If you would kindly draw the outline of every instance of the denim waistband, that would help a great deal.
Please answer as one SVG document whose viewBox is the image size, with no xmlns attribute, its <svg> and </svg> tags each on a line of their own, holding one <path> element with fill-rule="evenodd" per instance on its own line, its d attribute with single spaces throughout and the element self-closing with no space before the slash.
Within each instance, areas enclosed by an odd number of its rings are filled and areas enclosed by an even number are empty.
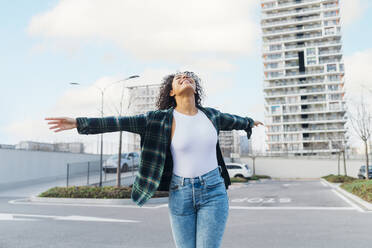
<svg viewBox="0 0 372 248">
<path fill-rule="evenodd" d="M 179 176 L 173 173 L 172 174 L 172 181 L 173 181 L 178 184 L 184 185 L 185 184 L 196 182 L 199 182 L 204 183 L 205 180 L 210 180 L 215 177 L 222 177 L 222 170 L 221 166 L 216 167 L 216 168 L 202 175 L 195 177 L 191 178 Z"/>
</svg>

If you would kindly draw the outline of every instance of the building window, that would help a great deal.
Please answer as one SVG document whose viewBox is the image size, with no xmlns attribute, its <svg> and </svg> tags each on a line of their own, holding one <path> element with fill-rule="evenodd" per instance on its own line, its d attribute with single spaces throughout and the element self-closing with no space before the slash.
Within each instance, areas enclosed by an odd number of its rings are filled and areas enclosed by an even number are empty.
<svg viewBox="0 0 372 248">
<path fill-rule="evenodd" d="M 328 27 L 330 28 L 325 28 L 325 35 L 330 35 L 335 33 L 335 28 L 333 27 Z"/>
<path fill-rule="evenodd" d="M 280 106 L 271 106 L 271 112 L 274 113 L 279 113 L 280 111 Z"/>
<path fill-rule="evenodd" d="M 316 53 L 316 52 L 315 48 L 307 48 L 306 52 L 308 56 L 311 55 L 315 55 Z"/>
<path fill-rule="evenodd" d="M 327 72 L 333 72 L 337 71 L 337 69 L 336 64 L 328 64 L 327 67 Z"/>
<path fill-rule="evenodd" d="M 335 103 L 330 103 L 329 106 L 330 110 L 337 110 L 341 107 L 340 106 L 338 102 L 333 102 Z"/>
<path fill-rule="evenodd" d="M 331 91 L 337 91 L 338 89 L 338 85 L 328 85 L 328 89 Z"/>
<path fill-rule="evenodd" d="M 344 70 L 344 64 L 339 64 L 339 68 L 340 72 L 343 72 Z"/>
<path fill-rule="evenodd" d="M 282 46 L 283 45 L 270 45 L 269 50 L 270 48 L 270 52 L 271 51 L 281 50 Z"/>
<path fill-rule="evenodd" d="M 307 65 L 317 64 L 316 63 L 316 57 L 307 57 Z"/>
</svg>

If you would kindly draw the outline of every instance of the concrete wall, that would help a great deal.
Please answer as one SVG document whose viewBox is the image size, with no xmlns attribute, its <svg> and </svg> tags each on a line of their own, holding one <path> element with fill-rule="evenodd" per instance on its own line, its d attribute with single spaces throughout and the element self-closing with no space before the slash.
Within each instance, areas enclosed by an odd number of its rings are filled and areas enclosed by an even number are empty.
<svg viewBox="0 0 372 248">
<path fill-rule="evenodd" d="M 303 158 L 283 158 L 274 157 L 270 158 L 256 158 L 255 164 L 256 174 L 263 175 L 268 175 L 272 177 L 281 178 L 319 178 L 326 175 L 331 174 L 337 175 L 337 159 L 325 159 Z M 365 164 L 365 160 L 346 160 L 347 172 L 348 176 L 356 177 L 360 166 Z M 244 157 L 240 158 L 242 163 L 246 163 L 252 168 L 253 163 L 251 158 Z M 340 163 L 340 174 L 344 176 L 344 170 L 343 161 L 341 158 Z"/>
<path fill-rule="evenodd" d="M 3 186 L 8 186 L 12 184 L 18 184 L 24 182 L 30 182 L 34 181 L 36 182 L 56 178 L 66 178 L 67 168 L 66 169 L 67 163 L 76 163 L 81 162 L 96 161 L 100 159 L 100 155 L 90 154 L 82 154 L 59 152 L 34 151 L 10 149 L 0 149 L 0 188 Z M 70 170 L 70 175 L 82 173 L 86 172 L 86 166 L 81 166 L 80 170 L 77 165 L 76 167 Z M 104 160 L 109 156 L 104 155 Z"/>
</svg>

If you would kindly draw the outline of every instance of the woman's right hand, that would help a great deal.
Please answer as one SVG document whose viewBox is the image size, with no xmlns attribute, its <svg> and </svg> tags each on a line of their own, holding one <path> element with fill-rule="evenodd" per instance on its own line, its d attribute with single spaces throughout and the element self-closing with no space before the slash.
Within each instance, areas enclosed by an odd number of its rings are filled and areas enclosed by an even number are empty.
<svg viewBox="0 0 372 248">
<path fill-rule="evenodd" d="M 47 124 L 54 125 L 49 128 L 50 129 L 54 129 L 59 128 L 53 132 L 60 132 L 60 131 L 72 129 L 77 127 L 77 122 L 75 118 L 63 117 L 48 117 L 44 119 L 47 120 L 52 120 Z"/>
</svg>

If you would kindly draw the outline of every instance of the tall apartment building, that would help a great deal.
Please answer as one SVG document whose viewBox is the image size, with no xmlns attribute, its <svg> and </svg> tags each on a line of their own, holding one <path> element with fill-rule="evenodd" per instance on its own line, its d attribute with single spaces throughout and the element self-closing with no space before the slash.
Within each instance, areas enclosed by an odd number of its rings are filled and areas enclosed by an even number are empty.
<svg viewBox="0 0 372 248">
<path fill-rule="evenodd" d="M 299 156 L 312 155 L 328 155 L 334 153 L 347 142 L 346 133 L 346 109 L 344 85 L 344 69 L 340 20 L 340 8 L 338 0 L 261 0 L 261 23 L 263 43 L 262 51 L 264 70 L 265 122 L 267 135 L 268 153 L 282 155 L 286 154 Z"/>
</svg>

